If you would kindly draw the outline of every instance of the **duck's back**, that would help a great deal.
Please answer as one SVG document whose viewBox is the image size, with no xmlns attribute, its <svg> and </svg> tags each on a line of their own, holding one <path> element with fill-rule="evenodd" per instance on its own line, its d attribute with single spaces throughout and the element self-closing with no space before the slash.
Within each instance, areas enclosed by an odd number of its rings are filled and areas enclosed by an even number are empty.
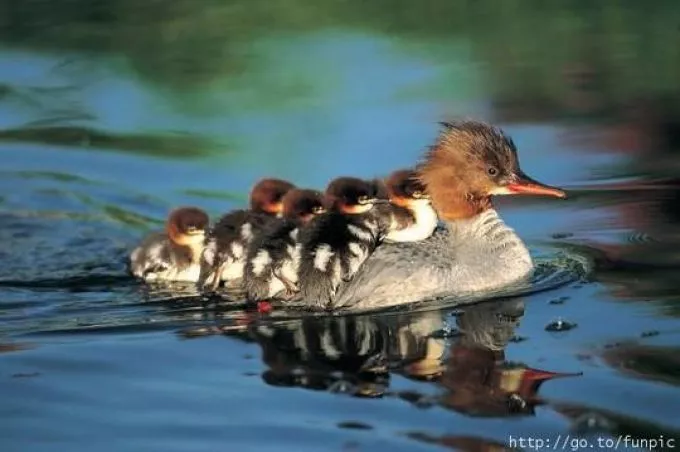
<svg viewBox="0 0 680 452">
<path fill-rule="evenodd" d="M 373 309 L 439 298 L 493 290 L 525 277 L 533 270 L 533 263 L 526 247 L 513 230 L 504 224 L 495 211 L 490 210 L 472 219 L 451 223 L 439 228 L 428 238 L 419 242 L 395 243 L 384 243 L 375 250 L 352 280 L 342 285 L 333 304 L 333 308 Z"/>
</svg>

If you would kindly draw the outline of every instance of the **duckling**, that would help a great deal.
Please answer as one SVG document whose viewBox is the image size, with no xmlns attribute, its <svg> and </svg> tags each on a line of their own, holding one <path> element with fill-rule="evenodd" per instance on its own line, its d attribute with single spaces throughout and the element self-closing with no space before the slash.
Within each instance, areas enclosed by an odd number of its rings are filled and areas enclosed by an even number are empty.
<svg viewBox="0 0 680 452">
<path fill-rule="evenodd" d="M 329 211 L 315 218 L 300 232 L 301 254 L 298 276 L 299 292 L 295 299 L 303 299 L 322 308 L 332 301 L 341 282 L 350 280 L 364 261 L 381 241 L 385 233 L 386 217 L 374 207 L 388 202 L 383 189 L 377 181 L 368 181 L 350 177 L 341 177 L 330 182 L 325 191 Z"/>
<path fill-rule="evenodd" d="M 282 197 L 295 186 L 289 182 L 279 179 L 265 178 L 256 183 L 250 191 L 250 210 L 239 209 L 225 214 L 218 220 L 209 233 L 201 259 L 201 275 L 199 279 L 199 286 L 215 291 L 221 282 L 234 283 L 242 279 L 247 249 L 254 236 L 260 232 L 269 224 L 282 214 Z"/>
<path fill-rule="evenodd" d="M 326 210 L 323 193 L 313 190 L 292 189 L 282 198 L 283 217 L 280 221 L 271 224 L 260 234 L 254 238 L 248 250 L 245 269 L 244 282 L 247 298 L 256 301 L 278 296 L 287 300 L 293 297 L 298 291 L 297 283 L 298 279 L 297 275 L 300 258 L 301 246 L 297 241 L 299 231 L 303 228 L 317 215 L 323 214 Z"/>
<path fill-rule="evenodd" d="M 438 224 L 438 217 L 426 192 L 424 184 L 420 181 L 415 170 L 409 169 L 396 170 L 386 179 L 385 183 L 390 199 L 390 204 L 386 206 L 389 210 L 390 220 L 389 230 L 384 238 L 385 242 L 414 242 L 424 240 L 432 235 Z"/>
<path fill-rule="evenodd" d="M 172 211 L 168 217 L 165 231 L 154 232 L 147 236 L 130 255 L 129 269 L 134 276 L 145 281 L 177 281 L 194 282 L 198 281 L 200 269 L 199 262 L 205 238 L 205 233 L 209 223 L 209 216 L 202 210 L 195 207 L 180 207 Z"/>
</svg>

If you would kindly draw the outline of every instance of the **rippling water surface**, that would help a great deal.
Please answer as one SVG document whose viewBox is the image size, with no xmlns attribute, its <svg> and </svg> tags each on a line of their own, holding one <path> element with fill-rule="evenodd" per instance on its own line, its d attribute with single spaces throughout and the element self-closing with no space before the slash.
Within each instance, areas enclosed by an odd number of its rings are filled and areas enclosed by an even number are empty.
<svg viewBox="0 0 680 452">
<path fill-rule="evenodd" d="M 311 450 L 504 450 L 530 438 L 566 449 L 617 443 L 621 451 L 654 439 L 659 449 L 680 447 L 680 320 L 678 173 L 680 169 L 680 51 L 680 9 L 674 1 L 657 0 L 652 7 L 630 2 L 549 2 L 538 8 L 531 2 L 404 1 L 207 1 L 169 0 L 146 3 L 126 0 L 61 2 L 0 0 L 0 435 L 3 451 L 102 450 Z M 302 316 L 279 312 L 263 314 L 196 296 L 191 287 L 140 285 L 125 274 L 125 256 L 145 232 L 161 227 L 170 207 L 193 203 L 215 216 L 244 204 L 251 184 L 268 174 L 320 189 L 330 178 L 344 174 L 371 177 L 414 163 L 437 133 L 437 120 L 467 115 L 500 124 L 515 138 L 524 171 L 540 180 L 569 189 L 569 200 L 498 199 L 498 210 L 528 244 L 540 264 L 532 284 L 462 309 L 457 299 L 401 311 L 345 316 Z"/>
</svg>

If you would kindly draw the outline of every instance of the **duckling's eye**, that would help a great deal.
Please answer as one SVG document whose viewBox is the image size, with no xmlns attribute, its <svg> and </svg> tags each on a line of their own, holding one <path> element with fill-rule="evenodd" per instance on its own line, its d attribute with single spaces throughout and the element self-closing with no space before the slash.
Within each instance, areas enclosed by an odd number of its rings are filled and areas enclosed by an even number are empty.
<svg viewBox="0 0 680 452">
<path fill-rule="evenodd" d="M 423 192 L 419 190 L 417 190 L 413 192 L 413 197 L 416 198 L 422 198 L 423 196 Z"/>
<path fill-rule="evenodd" d="M 498 169 L 492 166 L 490 167 L 488 167 L 487 172 L 490 176 L 496 176 L 498 173 Z"/>
<path fill-rule="evenodd" d="M 202 233 L 203 231 L 203 229 L 199 227 L 195 226 L 187 226 L 185 229 L 185 233 L 189 235 L 193 235 Z"/>
<path fill-rule="evenodd" d="M 325 212 L 325 207 L 321 206 L 315 206 L 313 209 L 313 213 L 316 214 L 320 214 Z"/>
<path fill-rule="evenodd" d="M 357 199 L 360 204 L 365 204 L 369 201 L 369 197 L 366 195 L 362 195 L 357 198 Z"/>
</svg>

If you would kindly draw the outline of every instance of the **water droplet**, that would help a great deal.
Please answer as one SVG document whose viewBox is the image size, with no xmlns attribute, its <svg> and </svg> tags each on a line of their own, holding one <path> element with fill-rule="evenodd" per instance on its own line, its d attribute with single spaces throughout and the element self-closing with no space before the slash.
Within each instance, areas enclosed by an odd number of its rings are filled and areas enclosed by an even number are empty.
<svg viewBox="0 0 680 452">
<path fill-rule="evenodd" d="M 559 318 L 549 323 L 545 328 L 545 330 L 551 332 L 555 332 L 568 331 L 575 328 L 578 325 L 575 323 L 569 322 L 560 318 Z"/>
<path fill-rule="evenodd" d="M 510 338 L 509 342 L 518 343 L 528 340 L 527 336 L 515 335 L 511 338 Z"/>
<path fill-rule="evenodd" d="M 603 432 L 611 432 L 615 430 L 616 426 L 614 423 L 602 415 L 594 412 L 588 412 L 574 419 L 572 423 L 571 430 L 575 433 L 582 435 L 590 433 Z"/>
<path fill-rule="evenodd" d="M 549 302 L 547 303 L 554 305 L 564 304 L 570 298 L 567 296 L 564 296 L 549 300 Z"/>
<path fill-rule="evenodd" d="M 652 337 L 657 336 L 661 333 L 660 332 L 655 330 L 649 330 L 651 331 L 646 331 L 641 334 L 641 337 L 644 338 Z"/>
<path fill-rule="evenodd" d="M 437 400 L 435 397 L 429 396 L 423 396 L 418 399 L 414 403 L 416 407 L 423 409 L 427 409 L 432 407 L 436 404 Z"/>
<path fill-rule="evenodd" d="M 562 239 L 573 237 L 574 234 L 573 233 L 565 232 L 559 232 L 551 235 L 552 238 L 557 240 Z"/>
<path fill-rule="evenodd" d="M 344 421 L 346 422 L 341 422 L 337 424 L 339 428 L 350 429 L 366 430 L 370 430 L 374 428 L 372 426 L 361 422 L 353 421 Z"/>
<path fill-rule="evenodd" d="M 328 387 L 328 391 L 332 393 L 349 394 L 353 394 L 356 390 L 356 386 L 350 382 L 345 380 L 338 380 L 332 384 Z"/>
</svg>

